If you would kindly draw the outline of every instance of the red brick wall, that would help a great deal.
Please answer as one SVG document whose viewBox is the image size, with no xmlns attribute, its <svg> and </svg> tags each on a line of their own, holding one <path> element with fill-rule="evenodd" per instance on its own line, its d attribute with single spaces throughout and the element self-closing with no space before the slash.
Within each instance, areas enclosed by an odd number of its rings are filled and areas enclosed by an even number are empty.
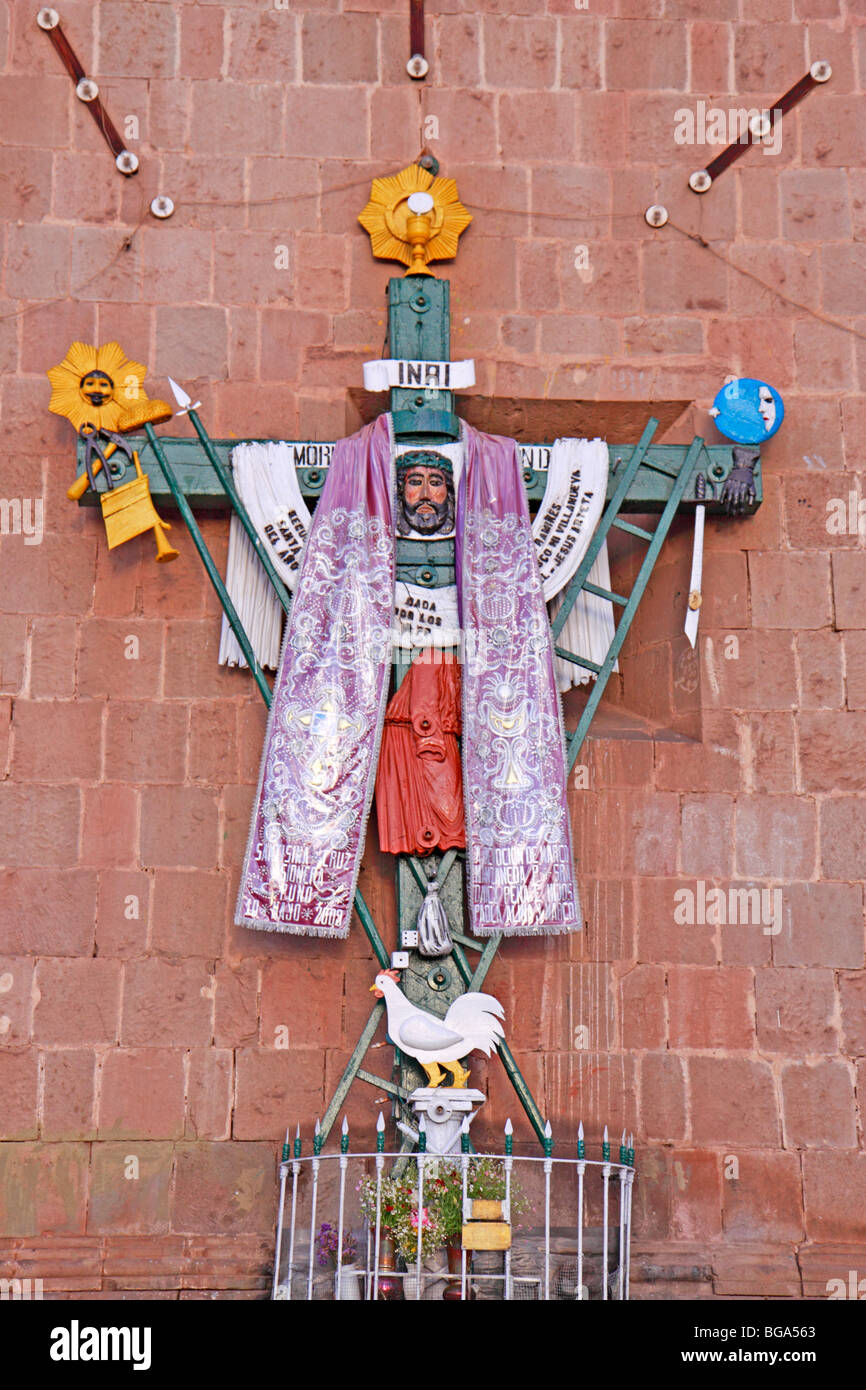
<svg viewBox="0 0 866 1390">
<path fill-rule="evenodd" d="M 42 1275 L 50 1292 L 142 1290 L 149 1296 L 262 1296 L 272 1247 L 275 1147 L 287 1121 L 309 1129 L 335 1084 L 366 1011 L 372 959 L 358 927 L 344 946 L 281 940 L 235 930 L 230 920 L 265 720 L 248 676 L 217 668 L 218 609 L 187 536 L 175 530 L 180 560 L 156 567 L 148 538 L 109 555 L 97 514 L 65 501 L 73 459 L 70 427 L 48 414 L 45 372 L 75 339 L 120 342 L 148 365 L 150 393 L 165 394 L 167 371 L 195 390 L 214 434 L 333 438 L 346 428 L 346 392 L 382 343 L 387 275 L 355 221 L 373 177 L 409 163 L 425 139 L 476 215 L 451 274 L 455 356 L 476 356 L 482 392 L 500 397 L 697 401 L 670 438 L 717 437 L 704 412 L 727 371 L 764 375 L 785 394 L 786 424 L 765 452 L 765 504 L 755 519 L 707 526 L 706 602 L 695 656 L 681 635 L 690 546 L 688 527 L 674 527 L 587 754 L 590 787 L 572 793 L 587 931 L 576 939 L 509 945 L 489 980 L 508 1008 L 510 1043 L 563 1144 L 581 1117 L 594 1144 L 604 1123 L 633 1126 L 638 1150 L 636 1286 L 645 1296 L 816 1294 L 866 1260 L 866 1160 L 861 1152 L 866 1031 L 862 874 L 866 844 L 866 566 L 862 534 L 828 534 L 827 501 L 860 494 L 866 320 L 862 7 L 839 0 L 722 0 L 710 20 L 690 1 L 472 0 L 429 5 L 427 83 L 409 82 L 406 0 L 211 4 L 65 0 L 62 19 L 117 126 L 136 116 L 141 174 L 124 182 L 27 4 L 0 4 L 0 194 L 4 214 L 0 316 L 3 499 L 44 499 L 44 543 L 0 537 L 3 780 L 0 784 L 0 1275 Z M 830 60 L 834 77 L 785 118 L 779 155 L 752 149 L 700 200 L 685 182 L 713 151 L 674 142 L 679 107 L 769 105 L 818 58 Z M 676 924 L 674 892 L 697 885 L 781 889 L 783 928 Z M 362 885 L 390 942 L 394 915 L 387 873 L 371 848 Z M 489 1126 L 516 1112 L 502 1073 L 491 1063 Z M 374 1095 L 359 1083 L 348 1106 L 355 1133 L 370 1132 Z M 175 217 L 159 224 L 146 211 L 156 191 L 176 200 Z M 672 225 L 653 232 L 642 213 L 655 200 L 668 206 Z M 203 529 L 223 557 L 228 524 L 215 516 Z M 634 568 L 627 549 L 615 559 L 618 582 Z M 588 247 L 590 272 L 575 271 L 575 246 Z M 273 1046 L 281 1024 L 289 1026 L 289 1052 Z M 128 1155 L 139 1158 L 139 1178 L 123 1179 Z M 275 269 L 276 247 L 288 247 L 289 270 Z"/>
</svg>

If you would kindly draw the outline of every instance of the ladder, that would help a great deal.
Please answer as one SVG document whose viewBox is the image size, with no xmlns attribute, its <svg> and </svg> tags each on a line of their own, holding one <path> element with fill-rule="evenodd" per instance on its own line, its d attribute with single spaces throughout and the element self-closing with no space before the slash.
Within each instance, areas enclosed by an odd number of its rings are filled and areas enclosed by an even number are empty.
<svg viewBox="0 0 866 1390">
<path fill-rule="evenodd" d="M 652 532 L 622 519 L 620 512 L 641 467 L 649 467 L 659 472 L 659 464 L 647 462 L 646 456 L 657 426 L 657 421 L 651 417 L 625 467 L 583 559 L 565 591 L 563 602 L 551 625 L 555 651 L 560 657 L 595 673 L 595 684 L 576 728 L 566 741 L 569 771 L 573 768 L 634 617 L 667 534 L 704 447 L 703 438 L 695 437 L 678 472 L 674 475 L 669 497 L 658 523 Z M 557 640 L 580 592 L 585 592 L 607 599 L 623 610 L 613 640 L 601 665 L 557 645 Z M 613 526 L 647 543 L 648 549 L 637 575 L 630 595 L 626 597 L 588 582 L 588 575 Z"/>
</svg>

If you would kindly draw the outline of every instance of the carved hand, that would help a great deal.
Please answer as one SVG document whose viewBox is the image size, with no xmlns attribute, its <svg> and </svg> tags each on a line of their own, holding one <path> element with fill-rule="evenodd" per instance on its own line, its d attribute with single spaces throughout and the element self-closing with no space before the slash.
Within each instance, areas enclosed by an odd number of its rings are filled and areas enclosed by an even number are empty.
<svg viewBox="0 0 866 1390">
<path fill-rule="evenodd" d="M 732 454 L 734 465 L 723 486 L 721 497 L 728 515 L 739 516 L 744 514 L 746 507 L 754 503 L 756 498 L 754 478 L 754 468 L 760 456 L 757 451 L 749 448 L 733 447 Z"/>
</svg>

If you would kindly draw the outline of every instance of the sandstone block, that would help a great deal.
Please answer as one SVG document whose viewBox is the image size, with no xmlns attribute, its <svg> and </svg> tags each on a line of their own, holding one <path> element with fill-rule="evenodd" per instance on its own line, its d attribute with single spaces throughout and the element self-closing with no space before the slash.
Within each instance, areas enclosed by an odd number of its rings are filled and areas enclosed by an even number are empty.
<svg viewBox="0 0 866 1390">
<path fill-rule="evenodd" d="M 252 1231 L 273 1236 L 273 1195 L 275 1176 L 275 1145 L 271 1143 L 239 1143 L 200 1142 L 177 1144 L 176 1149 L 176 1175 L 171 1218 L 173 1231 L 193 1233 L 198 1237 L 208 1234 L 225 1234 L 248 1236 Z"/>
<path fill-rule="evenodd" d="M 120 997 L 120 967 L 117 961 L 95 959 L 49 959 L 38 961 L 36 973 L 36 986 L 38 997 L 34 1010 L 34 1039 L 39 1042 L 72 1046 L 88 1044 L 113 1044 L 117 1040 Z"/>
<path fill-rule="evenodd" d="M 96 1137 L 94 1109 L 95 1055 L 91 1049 L 69 1050 L 45 1050 L 44 1063 L 42 1140 L 90 1140 Z"/>
<path fill-rule="evenodd" d="M 788 884 L 783 890 L 783 929 L 773 940 L 774 962 L 778 965 L 808 965 L 855 968 L 862 967 L 864 959 L 864 935 L 862 889 L 861 884 L 817 883 Z M 833 806 L 842 806 L 841 802 L 831 802 Z M 822 822 L 822 836 L 826 830 Z"/>
<path fill-rule="evenodd" d="M 767 1063 L 747 1059 L 692 1056 L 687 1062 L 692 1098 L 692 1133 L 695 1144 L 738 1145 L 749 1147 L 776 1146 L 779 1138 L 779 1121 L 772 1072 Z"/>
<path fill-rule="evenodd" d="M 98 1108 L 98 1134 L 102 1140 L 172 1139 L 181 1137 L 184 1129 L 184 1058 L 180 1049 L 147 1047 L 139 1049 L 117 1048 L 109 1051 L 104 1059 Z"/>
<path fill-rule="evenodd" d="M 65 1234 L 83 1234 L 87 1197 L 87 1173 L 89 1162 L 89 1145 L 82 1143 L 62 1143 L 50 1144 L 17 1142 L 0 1144 L 0 1228 L 9 1236 L 55 1236 Z"/>
<path fill-rule="evenodd" d="M 203 961 L 191 960 L 175 964 L 156 959 L 129 962 L 126 968 L 121 1039 L 125 1045 L 136 1047 L 207 1044 L 211 1041 L 214 988 L 213 977 Z"/>
<path fill-rule="evenodd" d="M 689 1048 L 714 1049 L 752 1049 L 754 1042 L 753 999 L 754 984 L 751 969 L 731 966 L 723 969 L 698 966 L 671 966 L 668 971 L 668 993 L 670 1016 L 670 1045 L 672 1049 Z"/>
<path fill-rule="evenodd" d="M 802 1185 L 798 1155 L 789 1153 L 750 1151 L 737 1156 L 737 1177 L 722 1181 L 723 1220 L 726 1236 L 735 1241 L 800 1241 L 804 1233 Z M 727 1159 L 723 1157 L 722 1164 L 724 1173 Z"/>
<path fill-rule="evenodd" d="M 832 972 L 814 968 L 764 969 L 756 971 L 757 1039 L 761 1052 L 778 1052 L 789 1056 L 801 1054 L 830 1053 L 837 1051 L 838 1041 L 834 1025 L 835 995 Z"/>
<path fill-rule="evenodd" d="M 791 1063 L 783 1067 L 781 1075 L 785 1141 L 788 1146 L 821 1149 L 856 1147 L 857 1138 L 853 1076 L 845 1062 L 831 1059 L 822 1059 L 814 1063 L 806 1062 Z"/>
<path fill-rule="evenodd" d="M 160 1236 L 168 1231 L 173 1148 L 171 1144 L 126 1140 L 122 1142 L 99 1142 L 92 1146 L 87 1223 L 88 1232 L 95 1234 L 134 1234 Z"/>
</svg>

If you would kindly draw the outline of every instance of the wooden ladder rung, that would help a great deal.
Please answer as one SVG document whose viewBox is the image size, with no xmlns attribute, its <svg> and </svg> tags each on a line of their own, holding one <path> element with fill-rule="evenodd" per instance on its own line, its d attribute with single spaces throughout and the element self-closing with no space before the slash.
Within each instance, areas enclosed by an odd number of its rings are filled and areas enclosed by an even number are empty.
<svg viewBox="0 0 866 1390">
<path fill-rule="evenodd" d="M 559 657 L 585 668 L 597 674 L 601 671 L 601 666 L 585 658 L 579 656 L 560 646 L 554 645 L 554 651 Z"/>
<path fill-rule="evenodd" d="M 652 540 L 653 533 L 643 528 L 623 520 L 618 516 L 612 521 L 612 525 L 620 529 L 648 542 Z"/>
<path fill-rule="evenodd" d="M 585 581 L 583 585 L 583 590 L 608 600 L 620 606 L 625 607 L 628 602 L 627 598 L 616 593 L 598 586 L 589 582 Z"/>
</svg>

